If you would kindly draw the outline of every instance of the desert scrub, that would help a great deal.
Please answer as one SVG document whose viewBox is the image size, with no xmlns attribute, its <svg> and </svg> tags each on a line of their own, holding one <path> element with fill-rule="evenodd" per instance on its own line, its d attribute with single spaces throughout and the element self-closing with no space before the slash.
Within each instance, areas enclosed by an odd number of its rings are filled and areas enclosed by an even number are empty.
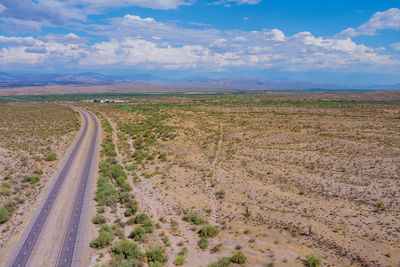
<svg viewBox="0 0 400 267">
<path fill-rule="evenodd" d="M 46 160 L 49 161 L 53 161 L 57 160 L 57 155 L 53 152 L 51 152 L 46 155 Z"/>
<path fill-rule="evenodd" d="M 381 201 L 377 201 L 375 205 L 375 211 L 378 212 L 382 212 L 387 210 L 387 208 L 385 204 Z"/>
<path fill-rule="evenodd" d="M 248 260 L 246 256 L 240 251 L 237 252 L 233 255 L 232 256 L 230 259 L 232 263 L 239 264 L 245 264 L 247 261 Z"/>
<path fill-rule="evenodd" d="M 147 261 L 150 263 L 151 262 L 157 262 L 162 264 L 166 262 L 167 262 L 168 259 L 165 253 L 165 249 L 162 247 L 156 247 L 151 249 L 146 252 Z"/>
<path fill-rule="evenodd" d="M 99 234 L 97 238 L 91 241 L 90 246 L 90 247 L 98 249 L 104 248 L 109 245 L 110 245 L 114 238 L 114 234 L 112 232 L 111 228 L 106 225 L 102 225 Z"/>
<path fill-rule="evenodd" d="M 147 240 L 145 234 L 146 236 L 146 230 L 141 226 L 136 226 L 133 231 L 129 234 L 129 238 L 133 239 L 134 241 L 141 242 L 146 242 Z"/>
<path fill-rule="evenodd" d="M 188 212 L 184 217 L 183 219 L 186 221 L 196 225 L 199 225 L 205 223 L 205 219 L 200 216 L 197 212 Z"/>
<path fill-rule="evenodd" d="M 142 212 L 140 213 L 135 217 L 134 222 L 137 224 L 142 224 L 151 219 L 149 217 L 146 213 Z"/>
<path fill-rule="evenodd" d="M 31 184 L 35 184 L 39 182 L 40 180 L 40 175 L 36 174 L 32 176 L 25 176 L 24 178 L 24 182 L 30 182 Z"/>
<path fill-rule="evenodd" d="M 197 242 L 199 243 L 197 243 L 200 248 L 204 250 L 208 247 L 208 240 L 206 238 L 202 238 Z"/>
<path fill-rule="evenodd" d="M 10 218 L 11 215 L 9 211 L 4 207 L 0 208 L 0 224 L 7 222 Z"/>
<path fill-rule="evenodd" d="M 322 261 L 319 257 L 312 255 L 308 255 L 306 258 L 306 265 L 309 267 L 320 267 L 322 265 Z"/>
<path fill-rule="evenodd" d="M 129 217 L 133 215 L 137 212 L 138 208 L 138 204 L 136 200 L 132 198 L 131 197 L 125 205 L 125 210 L 124 215 L 127 217 Z"/>
<path fill-rule="evenodd" d="M 112 250 L 112 266 L 136 266 L 139 262 L 143 260 L 144 256 L 144 254 L 138 244 L 134 242 L 130 242 L 127 240 L 122 240 L 116 244 L 115 245 Z"/>
<path fill-rule="evenodd" d="M 230 263 L 238 264 L 241 265 L 245 264 L 248 260 L 246 256 L 240 251 L 234 254 L 229 258 L 225 257 L 220 259 L 216 262 L 211 263 L 206 266 L 209 267 L 226 267 L 230 265 Z"/>
<path fill-rule="evenodd" d="M 218 199 L 223 199 L 225 197 L 226 193 L 224 189 L 221 189 L 217 191 L 216 194 L 216 195 Z"/>
<path fill-rule="evenodd" d="M 163 240 L 164 245 L 168 247 L 171 246 L 171 245 L 168 235 L 167 236 L 164 232 L 164 234 L 161 238 L 162 242 Z"/>
<path fill-rule="evenodd" d="M 185 257 L 180 255 L 178 255 L 174 262 L 175 265 L 177 266 L 181 266 L 185 264 Z"/>
<path fill-rule="evenodd" d="M 16 209 L 16 203 L 17 205 L 16 201 L 12 200 L 8 200 L 4 205 L 4 207 L 9 213 L 13 213 Z"/>
<path fill-rule="evenodd" d="M 229 258 L 222 258 L 220 259 L 216 262 L 211 263 L 206 266 L 208 267 L 225 267 L 229 266 L 230 262 L 231 264 L 231 259 Z"/>
<path fill-rule="evenodd" d="M 200 237 L 207 238 L 211 238 L 217 236 L 217 235 L 219 232 L 218 228 L 215 227 L 211 225 L 206 225 L 200 229 L 199 233 Z"/>
<path fill-rule="evenodd" d="M 106 218 L 104 216 L 100 215 L 95 215 L 97 216 L 93 217 L 92 222 L 95 224 L 102 224 L 106 223 Z"/>
</svg>

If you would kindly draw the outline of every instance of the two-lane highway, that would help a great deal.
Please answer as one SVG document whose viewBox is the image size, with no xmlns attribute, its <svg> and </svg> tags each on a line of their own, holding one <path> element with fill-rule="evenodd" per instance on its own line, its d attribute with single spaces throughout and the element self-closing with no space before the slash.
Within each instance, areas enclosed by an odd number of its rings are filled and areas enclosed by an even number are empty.
<svg viewBox="0 0 400 267">
<path fill-rule="evenodd" d="M 97 120 L 93 114 L 83 109 L 71 107 L 79 111 L 83 119 L 83 128 L 80 134 L 54 179 L 55 181 L 47 194 L 42 201 L 23 234 L 13 254 L 6 265 L 11 266 L 15 266 L 40 265 L 53 266 L 58 262 L 58 266 L 71 266 L 73 261 L 76 242 L 81 219 L 88 182 L 94 162 L 98 133 L 98 124 Z M 57 254 L 55 255 L 47 255 L 46 253 Z M 56 209 L 63 209 L 62 211 Z"/>
</svg>

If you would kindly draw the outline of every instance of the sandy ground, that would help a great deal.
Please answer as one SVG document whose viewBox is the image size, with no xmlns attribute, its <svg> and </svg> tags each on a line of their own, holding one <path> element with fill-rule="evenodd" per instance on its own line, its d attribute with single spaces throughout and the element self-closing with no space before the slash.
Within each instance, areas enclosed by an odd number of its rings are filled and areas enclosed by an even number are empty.
<svg viewBox="0 0 400 267">
<path fill-rule="evenodd" d="M 64 233 L 68 223 L 69 218 L 68 214 L 70 214 L 83 168 L 82 163 L 86 157 L 88 151 L 93 130 L 94 122 L 89 118 L 88 133 L 83 141 L 78 153 L 66 178 L 55 203 L 43 229 L 40 237 L 30 259 L 29 266 L 54 266 L 57 261 L 58 254 L 61 248 L 64 237 Z M 10 252 L 16 245 L 29 221 L 28 217 L 32 216 L 33 212 L 26 214 L 25 224 L 21 226 L 19 231 L 6 246 L 1 250 L 5 252 L 1 257 L 3 264 L 10 254 Z M 88 189 L 88 195 L 84 210 L 87 216 L 83 216 L 83 221 L 82 228 L 84 229 L 88 223 L 90 214 L 93 214 L 93 207 L 88 200 L 92 198 L 94 190 L 95 177 L 92 175 Z M 79 246 L 86 248 L 91 237 L 90 231 L 84 230 L 80 232 L 86 232 L 89 234 L 84 238 L 80 237 L 79 241 L 86 244 Z M 43 190 L 41 196 L 38 200 L 43 200 L 55 179 L 53 179 L 46 186 L 45 190 Z M 83 257 L 82 266 L 88 266 L 89 258 Z M 65 158 L 58 168 L 62 168 Z M 97 156 L 94 164 L 97 165 Z M 96 170 L 92 170 L 92 173 L 96 173 Z"/>
<path fill-rule="evenodd" d="M 47 196 L 49 191 L 52 187 L 55 182 L 55 178 L 58 172 L 65 164 L 66 160 L 78 138 L 82 132 L 83 127 L 76 136 L 70 147 L 63 155 L 62 160 L 60 160 L 51 178 L 42 180 L 46 182 L 44 182 L 40 191 L 37 197 L 33 199 L 33 202 L 30 202 L 28 206 L 23 209 L 19 214 L 21 217 L 18 224 L 12 234 L 11 237 L 4 245 L 1 249 L 0 258 L 0 266 L 4 266 L 12 253 L 14 249 L 17 245 L 19 240 L 23 234 L 24 230 L 28 225 L 32 217 L 36 210 L 42 202 L 45 197 Z"/>
<path fill-rule="evenodd" d="M 150 236 L 144 248 L 164 245 L 159 235 L 163 231 L 167 233 L 172 245 L 166 248 L 169 259 L 168 266 L 172 266 L 181 246 L 188 247 L 187 266 L 205 265 L 221 257 L 232 255 L 239 247 L 249 258 L 248 266 L 302 266 L 307 255 L 313 254 L 323 259 L 324 265 L 337 266 L 396 266 L 400 263 L 399 186 L 399 105 L 346 104 L 331 102 L 307 103 L 303 106 L 254 105 L 251 101 L 238 105 L 215 105 L 216 99 L 209 106 L 193 105 L 188 108 L 170 108 L 168 112 L 172 117 L 165 123 L 175 127 L 177 135 L 174 139 L 160 142 L 155 149 L 167 153 L 167 162 L 152 160 L 135 172 L 140 176 L 140 182 L 132 183 L 134 196 L 138 200 L 141 211 L 146 211 L 156 223 L 162 218 L 161 227 Z M 140 119 L 142 115 L 136 113 L 134 103 L 130 110 L 127 104 L 123 109 L 103 105 L 91 106 L 106 114 L 114 129 L 113 142 L 120 147 L 118 158 L 120 164 L 129 164 L 133 153 L 131 138 L 115 131 L 118 122 L 128 123 Z M 181 219 L 187 211 L 197 211 L 212 224 L 218 226 L 222 233 L 210 240 L 209 246 L 204 252 L 197 247 L 199 225 L 194 227 Z M 176 100 L 156 99 L 143 101 L 167 104 Z M 320 94 L 317 99 L 329 98 L 342 99 L 344 95 L 330 96 Z M 215 194 L 220 189 L 227 191 L 223 199 L 217 199 Z M 383 212 L 375 209 L 380 200 L 387 206 Z M 152 173 L 159 167 L 156 175 L 146 179 L 142 173 Z M 373 99 L 386 98 L 386 94 L 375 93 Z M 110 256 L 104 249 L 105 256 L 99 263 L 106 263 Z M 211 248 L 220 243 L 221 249 L 214 254 Z M 133 226 L 125 226 L 125 235 L 129 234 Z M 365 95 L 359 94 L 354 99 L 362 99 Z M 297 94 L 294 100 L 305 96 Z"/>
</svg>

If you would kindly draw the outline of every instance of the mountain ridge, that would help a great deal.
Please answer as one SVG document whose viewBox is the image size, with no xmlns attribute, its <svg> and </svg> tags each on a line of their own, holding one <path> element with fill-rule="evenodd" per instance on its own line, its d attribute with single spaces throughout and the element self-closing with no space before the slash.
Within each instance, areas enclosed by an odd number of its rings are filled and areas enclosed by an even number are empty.
<svg viewBox="0 0 400 267">
<path fill-rule="evenodd" d="M 230 78 L 212 79 L 201 77 L 195 77 L 178 80 L 172 80 L 152 75 L 147 73 L 126 75 L 109 75 L 92 72 L 73 73 L 61 74 L 18 74 L 14 73 L 0 72 L 0 88 L 35 87 L 54 85 L 92 86 L 99 85 L 132 86 L 140 85 L 158 88 L 178 88 L 215 89 L 250 90 L 332 90 L 400 90 L 400 84 L 359 86 L 341 85 L 326 83 L 316 83 L 304 81 L 278 81 L 265 78 L 258 78 L 238 77 Z"/>
</svg>

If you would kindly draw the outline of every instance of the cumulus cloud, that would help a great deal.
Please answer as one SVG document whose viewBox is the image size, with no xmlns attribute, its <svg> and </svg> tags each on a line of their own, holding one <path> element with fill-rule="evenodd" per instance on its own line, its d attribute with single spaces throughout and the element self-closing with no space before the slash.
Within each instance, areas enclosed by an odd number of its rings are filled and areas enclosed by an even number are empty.
<svg viewBox="0 0 400 267">
<path fill-rule="evenodd" d="M 78 61 L 83 59 L 88 52 L 88 48 L 87 45 L 82 43 L 66 42 L 66 39 L 58 38 L 55 39 L 50 36 L 45 36 L 42 41 L 32 37 L 8 37 L 0 35 L 0 43 L 8 43 L 14 46 L 4 47 L 0 50 L 0 61 L 2 65 L 15 64 L 24 64 L 33 65 L 45 63 L 45 64 L 54 66 L 58 64 L 69 63 L 78 63 Z M 80 38 L 74 34 L 73 35 L 70 34 L 63 37 L 75 39 Z M 57 36 L 61 38 L 61 35 Z"/>
<path fill-rule="evenodd" d="M 51 41 L 59 43 L 68 44 L 77 44 L 84 43 L 86 40 L 86 38 L 82 38 L 77 35 L 73 33 L 68 33 L 70 34 L 49 34 L 43 37 L 47 41 Z"/>
<path fill-rule="evenodd" d="M 0 64 L 43 64 L 52 65 L 67 63 L 71 66 L 89 68 L 95 66 L 107 66 L 130 67 L 149 69 L 155 68 L 168 69 L 191 69 L 213 71 L 228 70 L 234 68 L 248 68 L 263 69 L 272 67 L 287 70 L 327 70 L 336 71 L 340 70 L 379 71 L 400 67 L 400 59 L 394 55 L 384 54 L 385 50 L 371 48 L 355 42 L 349 38 L 326 38 L 315 36 L 309 32 L 302 32 L 289 36 L 278 29 L 265 29 L 258 31 L 204 29 L 187 28 L 171 23 L 161 22 L 149 17 L 142 17 L 132 14 L 109 20 L 109 24 L 97 25 L 92 25 L 92 35 L 100 34 L 103 41 L 89 44 L 87 40 L 73 33 L 62 35 L 47 35 L 40 38 L 26 37 L 14 37 L 0 36 L 0 42 L 12 45 L 0 50 Z"/>
<path fill-rule="evenodd" d="M 40 41 L 32 37 L 15 37 L 13 36 L 9 37 L 1 35 L 0 36 L 0 43 L 15 44 L 26 46 L 32 46 L 43 43 Z"/>
<path fill-rule="evenodd" d="M 391 44 L 391 47 L 395 50 L 400 51 L 400 42 L 396 43 Z"/>
<path fill-rule="evenodd" d="M 378 12 L 373 15 L 369 20 L 369 21 L 362 25 L 356 28 L 348 28 L 337 35 L 337 37 L 342 38 L 349 37 L 353 37 L 361 35 L 375 35 L 377 30 L 388 29 L 400 30 L 400 9 L 396 8 L 392 8 L 388 10 L 383 12 Z"/>
<path fill-rule="evenodd" d="M 182 5 L 190 5 L 193 0 L 106 0 L 67 0 L 69 1 L 58 0 L 0 0 L 0 13 L 7 16 L 7 19 L 14 19 L 14 23 L 18 27 L 18 22 L 25 21 L 34 22 L 39 24 L 42 26 L 58 26 L 67 24 L 68 22 L 76 20 L 81 22 L 87 20 L 87 16 L 93 14 L 100 14 L 106 9 L 128 7 L 134 6 L 145 7 L 155 9 L 175 9 Z M 11 28 L 12 25 L 6 20 L 2 23 Z"/>
<path fill-rule="evenodd" d="M 66 17 L 64 12 L 61 12 L 62 10 L 66 11 L 64 2 L 53 0 L 42 1 L 22 0 L 14 1 L 16 0 L 0 0 L 0 2 L 4 8 L 3 12 L 12 18 L 20 20 L 32 21 L 41 22 L 45 22 L 54 25 L 64 25 Z"/>
</svg>

